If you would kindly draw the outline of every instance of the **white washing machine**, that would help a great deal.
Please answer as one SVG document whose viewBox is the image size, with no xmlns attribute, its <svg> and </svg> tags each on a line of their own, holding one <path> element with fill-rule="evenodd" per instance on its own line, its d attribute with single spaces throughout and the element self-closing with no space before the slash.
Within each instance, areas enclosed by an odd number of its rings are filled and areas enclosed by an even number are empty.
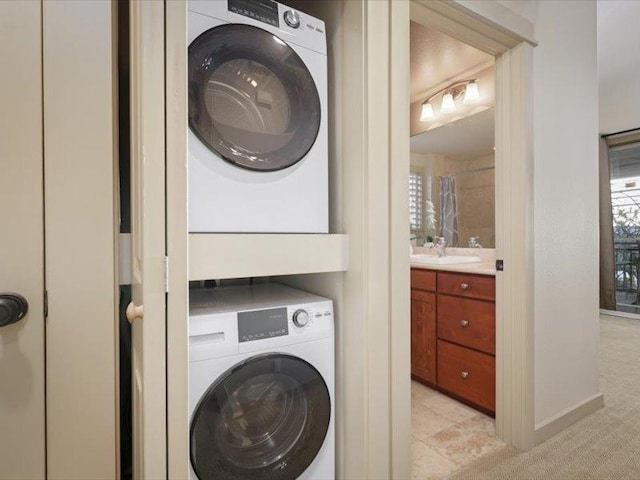
<svg viewBox="0 0 640 480">
<path fill-rule="evenodd" d="M 298 478 L 308 480 L 330 480 L 335 478 L 334 387 L 334 334 L 333 305 L 331 300 L 278 284 L 265 284 L 249 287 L 224 287 L 211 290 L 191 290 L 190 296 L 189 343 L 189 387 L 191 480 L 289 480 Z"/>
<path fill-rule="evenodd" d="M 189 232 L 328 233 L 327 61 L 325 27 L 322 21 L 270 0 L 188 1 L 188 29 L 189 155 L 188 164 Z"/>
</svg>

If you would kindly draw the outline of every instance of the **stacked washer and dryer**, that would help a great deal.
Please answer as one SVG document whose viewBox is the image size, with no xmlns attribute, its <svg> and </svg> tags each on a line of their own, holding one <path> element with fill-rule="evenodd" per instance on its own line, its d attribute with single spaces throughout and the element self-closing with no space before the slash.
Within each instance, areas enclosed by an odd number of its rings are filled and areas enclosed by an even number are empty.
<svg viewBox="0 0 640 480">
<path fill-rule="evenodd" d="M 188 4 L 189 172 L 189 232 L 206 233 L 328 233 L 327 59 L 324 22 L 270 0 L 190 0 Z M 333 306 L 330 300 L 277 284 L 197 289 L 190 291 L 189 346 L 189 387 L 191 480 L 292 479 L 329 480 L 335 477 L 334 332 Z"/>
</svg>

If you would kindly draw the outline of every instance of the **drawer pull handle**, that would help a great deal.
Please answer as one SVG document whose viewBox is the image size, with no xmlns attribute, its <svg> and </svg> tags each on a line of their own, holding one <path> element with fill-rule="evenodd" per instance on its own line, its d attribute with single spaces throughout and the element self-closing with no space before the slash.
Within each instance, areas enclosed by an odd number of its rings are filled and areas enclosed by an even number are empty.
<svg viewBox="0 0 640 480">
<path fill-rule="evenodd" d="M 470 289 L 471 287 L 470 285 L 466 283 L 462 283 L 460 286 L 462 290 L 466 290 L 465 291 Z"/>
<path fill-rule="evenodd" d="M 467 320 L 461 320 L 460 325 L 461 323 L 462 328 L 466 328 L 469 324 L 469 321 Z"/>
<path fill-rule="evenodd" d="M 461 375 L 463 379 L 467 379 L 469 375 L 469 372 L 463 371 L 461 374 Z"/>
</svg>

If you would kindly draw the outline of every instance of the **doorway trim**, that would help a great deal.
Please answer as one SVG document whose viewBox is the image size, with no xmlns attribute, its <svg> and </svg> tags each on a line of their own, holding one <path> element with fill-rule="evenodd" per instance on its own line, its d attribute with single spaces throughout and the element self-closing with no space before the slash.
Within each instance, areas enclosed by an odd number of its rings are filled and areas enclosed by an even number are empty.
<svg viewBox="0 0 640 480">
<path fill-rule="evenodd" d="M 615 132 L 607 134 L 603 134 L 602 138 L 606 144 L 606 148 L 609 150 L 614 147 L 624 146 L 640 142 L 640 128 L 634 128 L 619 132 Z M 640 313 L 630 312 L 622 310 L 611 310 L 600 308 L 600 315 L 606 315 L 623 318 L 633 319 L 637 320 L 640 319 Z M 608 182 L 611 183 L 611 176 L 609 171 L 609 177 Z M 615 304 L 616 309 L 618 304 L 616 300 Z M 613 248 L 615 252 L 615 244 Z"/>
<path fill-rule="evenodd" d="M 534 293 L 533 234 L 533 50 L 536 44 L 531 35 L 533 28 L 530 22 L 509 11 L 510 21 L 502 24 L 492 12 L 506 14 L 498 2 L 482 2 L 481 12 L 470 2 L 411 0 L 410 19 L 430 28 L 438 30 L 496 57 L 496 256 L 504 261 L 505 269 L 496 276 L 496 436 L 521 451 L 534 447 L 534 376 L 533 297 Z M 408 117 L 408 79 L 391 83 L 390 98 L 407 100 L 394 102 L 390 114 L 391 135 L 390 158 L 394 160 L 394 169 L 409 172 L 408 138 L 400 138 L 393 126 L 405 124 Z M 394 55 L 410 49 L 406 25 L 392 19 L 390 23 L 391 64 L 395 66 Z M 392 206 L 390 216 L 390 225 L 403 225 L 407 210 L 400 201 L 406 194 L 406 185 L 395 181 L 391 186 Z M 409 439 L 394 437 L 392 445 L 393 476 L 400 479 L 406 472 L 406 456 L 401 451 L 408 446 Z M 402 322 L 391 322 L 391 352 L 407 351 L 409 316 Z M 393 388 L 391 394 L 392 411 L 410 411 L 410 388 Z M 409 363 L 407 353 L 403 356 L 391 356 L 391 379 L 408 377 Z M 406 265 L 402 262 L 391 262 L 391 280 L 407 282 Z M 392 431 L 406 432 L 406 417 L 392 413 Z M 391 252 L 406 251 L 405 237 L 391 235 Z M 391 291 L 393 305 L 404 300 L 405 288 Z M 404 58 L 399 58 L 399 66 L 403 65 Z"/>
</svg>

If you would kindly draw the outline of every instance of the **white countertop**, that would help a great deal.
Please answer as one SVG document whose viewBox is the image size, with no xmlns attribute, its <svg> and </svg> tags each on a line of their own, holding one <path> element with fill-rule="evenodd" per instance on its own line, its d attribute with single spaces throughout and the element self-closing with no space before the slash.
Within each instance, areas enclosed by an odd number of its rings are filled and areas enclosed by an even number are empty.
<svg viewBox="0 0 640 480">
<path fill-rule="evenodd" d="M 469 256 L 475 256 L 481 258 L 482 262 L 476 263 L 437 265 L 429 265 L 422 263 L 410 263 L 411 268 L 417 268 L 430 270 L 456 272 L 463 273 L 488 275 L 495 276 L 496 272 L 495 263 L 495 249 L 483 248 L 478 249 L 462 248 L 448 248 L 446 252 L 450 255 Z M 435 255 L 432 249 L 421 247 L 413 247 L 414 254 L 420 254 Z"/>
</svg>

